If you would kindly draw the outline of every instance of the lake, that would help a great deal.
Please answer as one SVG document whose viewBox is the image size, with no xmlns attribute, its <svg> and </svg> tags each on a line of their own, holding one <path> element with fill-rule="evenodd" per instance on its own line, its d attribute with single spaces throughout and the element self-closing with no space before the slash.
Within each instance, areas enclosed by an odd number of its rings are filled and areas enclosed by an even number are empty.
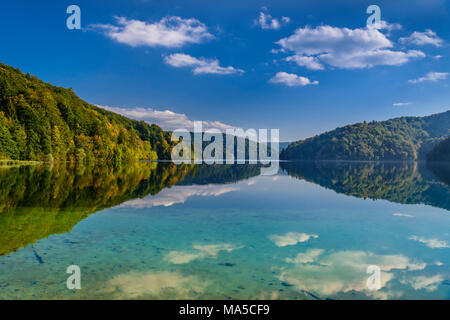
<svg viewBox="0 0 450 320">
<path fill-rule="evenodd" d="M 25 166 L 0 169 L 0 299 L 450 299 L 450 170 L 447 166 L 419 163 L 284 162 L 276 176 L 262 176 L 258 165 L 175 165 L 168 163 L 141 162 L 119 168 L 56 166 Z M 81 290 L 70 290 L 66 287 L 67 267 L 78 265 L 81 271 Z M 367 287 L 367 267 L 374 265 L 380 269 L 380 288 L 376 290 Z"/>
</svg>

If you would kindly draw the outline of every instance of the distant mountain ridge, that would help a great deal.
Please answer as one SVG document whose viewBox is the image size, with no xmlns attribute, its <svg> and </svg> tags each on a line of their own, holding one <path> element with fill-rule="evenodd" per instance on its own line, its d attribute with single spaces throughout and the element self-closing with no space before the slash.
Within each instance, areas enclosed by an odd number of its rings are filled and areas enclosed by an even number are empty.
<svg viewBox="0 0 450 320">
<path fill-rule="evenodd" d="M 92 105 L 77 97 L 72 90 L 54 86 L 28 74 L 24 74 L 18 69 L 0 63 L 0 159 L 27 160 L 67 160 L 72 161 L 102 160 L 116 163 L 124 160 L 157 159 L 170 159 L 170 152 L 173 145 L 170 139 L 170 133 L 164 131 L 156 125 L 149 125 L 142 121 L 136 121 Z"/>
<path fill-rule="evenodd" d="M 450 135 L 450 111 L 423 117 L 403 117 L 382 121 L 364 122 L 345 126 L 304 140 L 300 140 L 291 144 L 280 153 L 280 159 L 287 160 L 366 160 L 370 161 L 389 160 L 414 160 L 425 159 L 427 154 L 435 145 Z"/>
</svg>

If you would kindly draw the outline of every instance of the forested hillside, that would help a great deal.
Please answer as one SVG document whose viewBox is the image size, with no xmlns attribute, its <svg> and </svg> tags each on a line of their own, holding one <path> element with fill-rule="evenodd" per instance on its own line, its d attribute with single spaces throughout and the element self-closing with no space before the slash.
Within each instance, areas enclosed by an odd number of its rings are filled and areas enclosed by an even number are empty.
<svg viewBox="0 0 450 320">
<path fill-rule="evenodd" d="M 439 162 L 450 162 L 450 138 L 447 138 L 438 144 L 428 153 L 427 158 L 428 161 Z"/>
<path fill-rule="evenodd" d="M 425 117 L 402 117 L 380 122 L 360 123 L 339 128 L 308 139 L 295 142 L 281 152 L 280 158 L 288 160 L 410 160 L 425 159 L 426 155 L 436 143 L 450 134 L 450 111 Z"/>
<path fill-rule="evenodd" d="M 29 160 L 59 160 L 84 161 L 103 160 L 112 163 L 125 160 L 135 159 L 170 159 L 171 144 L 170 139 L 170 134 L 155 125 L 149 125 L 142 121 L 135 121 L 92 105 L 77 97 L 73 90 L 54 86 L 28 74 L 24 74 L 18 69 L 0 63 L 0 159 Z"/>
</svg>

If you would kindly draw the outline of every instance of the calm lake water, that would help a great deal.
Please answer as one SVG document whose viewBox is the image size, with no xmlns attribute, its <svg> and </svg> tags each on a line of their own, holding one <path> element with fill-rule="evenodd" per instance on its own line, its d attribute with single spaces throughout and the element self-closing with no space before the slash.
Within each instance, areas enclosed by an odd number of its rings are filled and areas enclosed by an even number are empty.
<svg viewBox="0 0 450 320">
<path fill-rule="evenodd" d="M 0 168 L 0 299 L 339 299 L 450 299 L 450 168 L 443 166 L 430 166 L 419 163 L 374 163 L 290 162 L 282 164 L 277 176 L 261 176 L 259 167 L 252 165 L 212 166 L 181 166 L 159 163 L 141 163 L 117 169 L 104 167 L 80 168 L 26 166 L 13 168 Z M 377 265 L 381 271 L 381 289 L 371 291 L 366 286 L 368 265 Z M 77 264 L 81 270 L 81 290 L 68 290 L 66 268 Z"/>
</svg>

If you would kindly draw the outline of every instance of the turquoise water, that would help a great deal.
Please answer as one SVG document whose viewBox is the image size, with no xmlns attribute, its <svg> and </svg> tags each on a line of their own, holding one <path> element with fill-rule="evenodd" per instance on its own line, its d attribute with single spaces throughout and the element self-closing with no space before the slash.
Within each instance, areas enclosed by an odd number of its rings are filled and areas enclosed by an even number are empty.
<svg viewBox="0 0 450 320">
<path fill-rule="evenodd" d="M 156 181 L 162 186 L 150 193 L 141 191 L 149 174 L 164 178 L 170 169 L 138 168 L 128 184 L 123 183 L 129 172 L 116 172 L 117 179 L 109 182 L 95 179 L 82 183 L 76 179 L 69 181 L 60 171 L 61 185 L 54 185 L 54 169 L 13 169 L 5 169 L 0 178 L 0 188 L 4 189 L 0 216 L 6 235 L 0 241 L 4 248 L 0 261 L 0 298 L 5 299 L 316 299 L 450 299 L 450 194 L 445 170 L 430 170 L 418 164 L 382 164 L 292 163 L 284 165 L 277 176 L 258 176 L 254 167 L 200 168 L 195 174 L 177 175 L 176 182 L 166 178 Z M 68 290 L 66 268 L 71 265 L 79 265 L 81 272 L 81 290 Z M 369 276 L 366 271 L 369 265 L 377 265 L 381 271 L 381 289 L 369 290 L 366 283 Z M 43 201 L 37 189 L 31 199 L 26 196 L 34 177 L 43 192 L 57 194 Z M 101 194 L 105 202 L 90 205 Z M 67 222 L 67 217 L 79 217 L 73 222 Z M 58 223 L 68 228 L 56 231 Z M 33 222 L 33 229 L 26 229 Z"/>
</svg>

